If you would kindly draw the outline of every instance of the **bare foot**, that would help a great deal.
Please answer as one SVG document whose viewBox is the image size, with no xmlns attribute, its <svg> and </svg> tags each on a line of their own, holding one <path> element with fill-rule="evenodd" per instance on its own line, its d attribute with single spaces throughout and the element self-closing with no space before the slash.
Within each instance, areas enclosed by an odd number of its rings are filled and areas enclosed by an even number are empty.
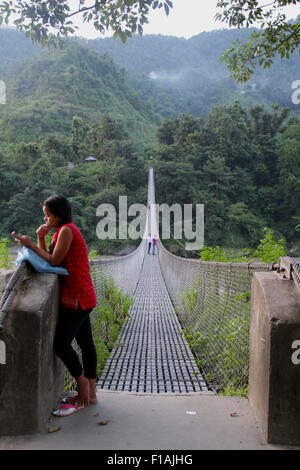
<svg viewBox="0 0 300 470">
<path fill-rule="evenodd" d="M 96 379 L 89 379 L 89 394 L 90 404 L 95 404 L 98 402 L 96 392 Z"/>
<path fill-rule="evenodd" d="M 89 381 L 83 374 L 82 375 L 76 378 L 76 380 L 78 388 L 78 393 L 77 404 L 79 405 L 88 406 L 90 402 Z"/>
</svg>

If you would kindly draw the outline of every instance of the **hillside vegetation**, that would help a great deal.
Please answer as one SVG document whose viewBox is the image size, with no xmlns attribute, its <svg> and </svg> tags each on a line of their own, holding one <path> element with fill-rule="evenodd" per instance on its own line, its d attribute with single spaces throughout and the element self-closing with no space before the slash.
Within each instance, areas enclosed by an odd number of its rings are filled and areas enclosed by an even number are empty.
<svg viewBox="0 0 300 470">
<path fill-rule="evenodd" d="M 108 55 L 114 62 L 127 70 L 129 83 L 139 95 L 142 101 L 152 106 L 157 113 L 164 117 L 172 117 L 184 112 L 196 116 L 207 115 L 214 103 L 228 104 L 237 99 L 246 106 L 264 104 L 270 107 L 274 104 L 290 107 L 293 113 L 299 114 L 299 107 L 292 102 L 292 83 L 299 78 L 300 58 L 298 53 L 294 53 L 290 59 L 276 59 L 274 64 L 270 69 L 258 68 L 255 74 L 248 83 L 241 85 L 229 77 L 229 73 L 225 65 L 220 63 L 219 59 L 235 40 L 246 41 L 253 29 L 219 30 L 209 32 L 204 32 L 189 39 L 157 35 L 135 36 L 125 43 L 111 38 L 91 40 L 83 39 L 76 39 L 75 44 L 81 44 L 101 56 Z M 32 55 L 48 54 L 47 50 L 34 45 L 20 33 L 13 30 L 0 28 L 0 72 L 4 65 L 23 58 L 28 58 Z"/>
<path fill-rule="evenodd" d="M 283 60 L 277 59 L 271 69 L 258 68 L 255 74 L 247 84 L 238 84 L 229 77 L 229 73 L 225 65 L 220 63 L 219 59 L 231 45 L 236 40 L 246 41 L 253 29 L 243 30 L 221 30 L 209 32 L 204 32 L 189 39 L 156 35 L 151 35 L 143 37 L 136 36 L 124 43 L 109 38 L 85 41 L 88 46 L 100 54 L 107 53 L 119 64 L 127 68 L 135 76 L 135 85 L 145 97 L 150 98 L 156 110 L 164 116 L 169 117 L 179 113 L 189 113 L 195 116 L 207 114 L 215 103 L 227 104 L 238 98 L 245 106 L 251 106 L 262 103 L 271 107 L 274 103 L 290 107 L 295 113 L 299 113 L 299 108 L 292 103 L 292 82 L 299 78 L 300 58 L 298 53 L 294 53 L 289 60 Z"/>
<path fill-rule="evenodd" d="M 150 164 L 155 168 L 157 203 L 205 204 L 205 244 L 240 248 L 257 246 L 266 226 L 273 229 L 276 236 L 285 238 L 290 245 L 299 242 L 300 206 L 300 123 L 296 105 L 287 107 L 276 104 L 272 86 L 259 89 L 248 95 L 226 77 L 227 71 L 215 62 L 209 37 L 216 39 L 214 55 L 221 54 L 222 32 L 215 33 L 198 36 L 189 40 L 159 37 L 134 38 L 127 46 L 135 60 L 135 75 L 115 63 L 111 57 L 92 51 L 90 41 L 69 41 L 64 50 L 26 49 L 22 37 L 20 49 L 12 47 L 0 62 L 1 78 L 7 84 L 7 102 L 0 106 L 0 204 L 1 218 L 0 237 L 6 237 L 13 230 L 35 236 L 35 229 L 41 222 L 41 203 L 49 194 L 60 193 L 71 199 L 78 224 L 90 247 L 101 253 L 117 253 L 128 244 L 136 245 L 139 241 L 113 240 L 99 240 L 96 235 L 97 218 L 96 209 L 100 204 L 111 203 L 118 210 L 119 196 L 128 195 L 128 206 L 136 202 L 147 204 L 147 171 Z M 196 75 L 186 73 L 183 82 L 175 77 L 171 88 L 149 77 L 150 72 L 161 73 L 188 65 L 197 68 L 202 78 L 197 82 Z M 12 45 L 12 36 L 17 44 L 21 35 L 9 30 L 0 30 L 3 44 Z M 281 61 L 275 74 L 281 72 L 283 88 L 291 79 Z M 183 254 L 182 243 L 174 241 L 169 244 L 173 251 Z M 193 61 L 184 46 L 193 45 Z M 291 71 L 299 59 L 295 57 L 288 63 Z M 98 160 L 87 164 L 85 158 L 91 154 Z M 104 39 L 103 44 L 114 44 L 117 49 L 124 46 Z M 202 54 L 202 71 L 197 62 L 197 55 Z M 97 48 L 102 41 L 94 41 Z M 262 75 L 255 78 L 259 83 Z"/>
<path fill-rule="evenodd" d="M 114 64 L 112 60 L 106 56 L 101 56 L 77 44 L 71 42 L 67 48 L 60 51 L 54 50 L 24 60 L 11 63 L 3 69 L 2 78 L 7 83 L 7 103 L 5 107 L 0 108 L 0 134 L 2 140 L 13 142 L 29 141 L 33 138 L 37 139 L 54 132 L 64 135 L 70 131 L 74 114 L 90 121 L 100 121 L 104 115 L 109 114 L 114 118 L 122 121 L 126 129 L 130 131 L 135 140 L 142 142 L 152 141 L 155 134 L 155 129 L 160 120 L 143 101 L 129 84 L 125 70 Z"/>
</svg>

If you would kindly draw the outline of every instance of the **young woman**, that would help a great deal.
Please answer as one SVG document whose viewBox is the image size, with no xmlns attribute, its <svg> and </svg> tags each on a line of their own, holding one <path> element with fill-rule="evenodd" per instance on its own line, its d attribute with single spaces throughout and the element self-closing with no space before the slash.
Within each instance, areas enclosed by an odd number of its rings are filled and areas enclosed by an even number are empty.
<svg viewBox="0 0 300 470">
<path fill-rule="evenodd" d="M 97 360 L 95 346 L 93 340 L 89 315 L 97 302 L 95 292 L 89 270 L 88 253 L 86 245 L 80 230 L 72 222 L 72 210 L 69 202 L 64 196 L 51 196 L 43 202 L 44 223 L 37 230 L 37 245 L 27 236 L 19 236 L 15 233 L 11 234 L 21 246 L 25 245 L 51 264 L 55 266 L 62 266 L 66 268 L 69 274 L 60 278 L 60 306 L 54 344 L 55 353 L 60 357 L 72 375 L 76 380 L 78 388 L 78 395 L 72 400 L 71 398 L 55 415 L 60 416 L 70 414 L 80 408 L 97 402 L 96 393 L 96 372 Z M 77 354 L 71 346 L 74 337 L 82 351 L 83 368 Z M 45 237 L 52 228 L 56 229 L 48 252 L 46 248 Z"/>
</svg>

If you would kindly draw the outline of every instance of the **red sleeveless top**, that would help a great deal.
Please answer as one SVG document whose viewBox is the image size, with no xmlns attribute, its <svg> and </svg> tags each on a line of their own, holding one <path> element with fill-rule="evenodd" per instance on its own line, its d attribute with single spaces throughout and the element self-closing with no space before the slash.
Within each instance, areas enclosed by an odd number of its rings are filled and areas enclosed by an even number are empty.
<svg viewBox="0 0 300 470">
<path fill-rule="evenodd" d="M 66 268 L 69 274 L 64 276 L 60 276 L 60 300 L 63 305 L 64 306 L 71 309 L 78 309 L 79 305 L 83 309 L 95 308 L 97 300 L 90 272 L 90 268 L 88 258 L 88 251 L 83 237 L 79 229 L 72 223 L 67 223 L 58 228 L 55 232 L 52 238 L 52 241 L 55 246 L 59 233 L 62 227 L 66 226 L 70 227 L 73 233 L 73 238 L 69 249 L 61 265 Z"/>
</svg>

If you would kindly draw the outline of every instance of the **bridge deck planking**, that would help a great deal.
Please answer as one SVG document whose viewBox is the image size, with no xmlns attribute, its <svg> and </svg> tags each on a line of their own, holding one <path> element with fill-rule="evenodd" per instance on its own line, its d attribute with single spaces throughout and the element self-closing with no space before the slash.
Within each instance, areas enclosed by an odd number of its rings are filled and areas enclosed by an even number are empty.
<svg viewBox="0 0 300 470">
<path fill-rule="evenodd" d="M 204 378 L 196 364 L 189 347 L 181 332 L 182 329 L 175 312 L 165 284 L 160 267 L 158 256 L 145 254 L 145 259 L 134 298 L 134 303 L 130 311 L 130 315 L 108 360 L 103 371 L 98 384 L 98 389 L 119 390 L 147 393 L 182 393 L 205 392 L 209 390 Z"/>
</svg>

